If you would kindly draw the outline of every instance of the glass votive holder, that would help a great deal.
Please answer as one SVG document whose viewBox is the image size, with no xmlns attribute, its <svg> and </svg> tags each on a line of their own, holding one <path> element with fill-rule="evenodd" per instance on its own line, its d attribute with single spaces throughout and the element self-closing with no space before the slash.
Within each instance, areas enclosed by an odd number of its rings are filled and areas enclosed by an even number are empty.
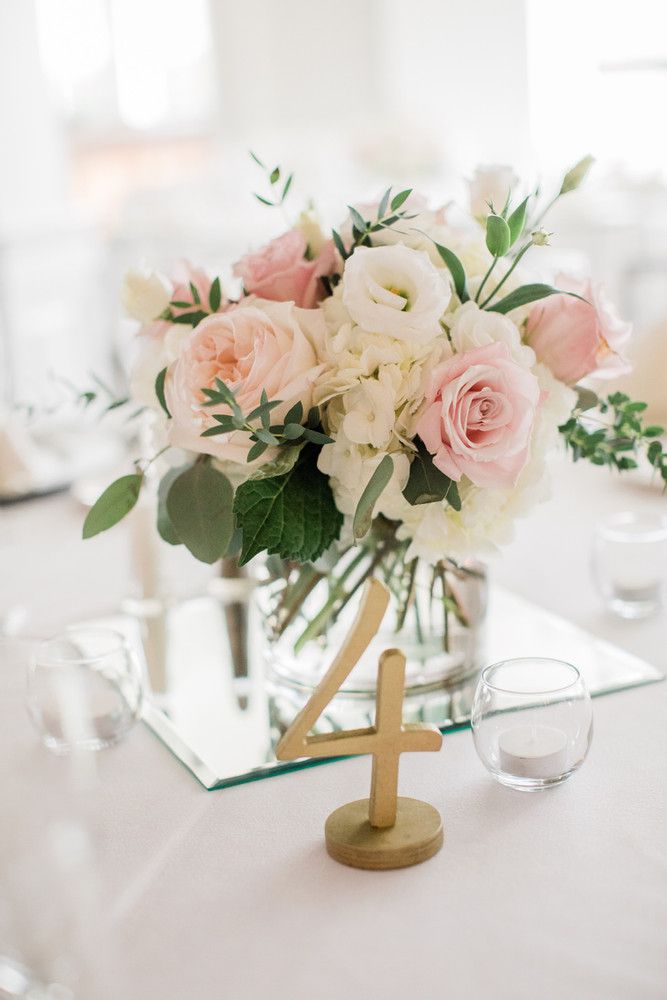
<svg viewBox="0 0 667 1000">
<path fill-rule="evenodd" d="M 136 657 L 123 636 L 111 630 L 75 627 L 51 639 L 38 643 L 34 648 L 28 669 L 27 702 L 29 713 L 45 745 L 55 753 L 67 753 L 76 748 L 97 750 L 118 742 L 130 729 L 140 714 L 142 699 L 142 685 L 139 665 Z"/>
<path fill-rule="evenodd" d="M 501 661 L 483 670 L 474 697 L 471 720 L 475 748 L 483 764 L 500 783 L 518 790 L 533 791 L 560 784 L 578 769 L 586 757 L 592 737 L 592 707 L 589 692 L 577 668 L 566 662 L 549 658 L 528 657 Z"/>
<path fill-rule="evenodd" d="M 643 618 L 657 612 L 663 604 L 667 566 L 667 517 L 629 512 L 622 512 L 611 517 L 596 527 L 592 557 L 592 571 L 597 588 L 606 606 L 617 615 L 627 619 Z"/>
</svg>

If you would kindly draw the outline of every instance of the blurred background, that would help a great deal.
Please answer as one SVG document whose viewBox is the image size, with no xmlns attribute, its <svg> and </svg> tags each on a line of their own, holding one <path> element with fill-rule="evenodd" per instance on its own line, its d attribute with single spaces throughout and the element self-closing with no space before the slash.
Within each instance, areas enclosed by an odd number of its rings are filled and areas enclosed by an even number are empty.
<svg viewBox="0 0 667 1000">
<path fill-rule="evenodd" d="M 378 195 L 388 184 L 420 188 L 435 202 L 466 197 L 465 180 L 478 164 L 511 164 L 528 185 L 557 186 L 565 170 L 588 152 L 598 161 L 582 190 L 562 198 L 549 221 L 556 254 L 604 282 L 623 315 L 635 322 L 634 371 L 627 388 L 649 401 L 651 420 L 667 420 L 667 168 L 660 111 L 667 102 L 667 7 L 652 0 L 634 0 L 632 11 L 616 0 L 561 0 L 557 7 L 539 0 L 335 0 L 25 0 L 4 0 L 0 6 L 0 307 L 0 500 L 55 487 L 100 473 L 99 485 L 130 453 L 124 415 L 103 420 L 71 401 L 85 388 L 121 395 L 132 331 L 118 305 L 121 274 L 130 263 L 164 267 L 184 256 L 223 276 L 240 253 L 279 232 L 289 220 L 252 198 L 265 180 L 247 150 L 296 173 L 289 211 L 295 216 L 313 195 L 325 223 L 339 223 L 346 203 Z M 11 545 L 0 519 L 0 545 Z"/>
</svg>

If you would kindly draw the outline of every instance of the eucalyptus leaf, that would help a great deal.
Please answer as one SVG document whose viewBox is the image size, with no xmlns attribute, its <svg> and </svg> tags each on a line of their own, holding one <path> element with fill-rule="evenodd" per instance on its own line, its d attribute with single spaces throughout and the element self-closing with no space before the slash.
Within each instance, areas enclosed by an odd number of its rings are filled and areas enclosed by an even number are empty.
<svg viewBox="0 0 667 1000">
<path fill-rule="evenodd" d="M 157 516 L 157 529 L 161 538 L 170 545 L 182 545 L 181 540 L 176 532 L 169 516 L 166 504 L 167 496 L 172 484 L 186 469 L 192 466 L 186 465 L 170 468 L 160 482 L 158 489 Z"/>
<path fill-rule="evenodd" d="M 366 220 L 364 220 L 360 213 L 352 206 L 348 206 L 348 207 L 353 224 L 359 232 L 361 234 L 365 232 L 367 225 Z"/>
<path fill-rule="evenodd" d="M 111 483 L 100 496 L 88 513 L 83 526 L 83 538 L 88 539 L 112 527 L 125 517 L 128 512 L 136 505 L 143 481 L 143 474 L 136 473 L 123 476 Z"/>
<path fill-rule="evenodd" d="M 281 447 L 277 453 L 276 458 L 269 462 L 264 463 L 256 469 L 251 472 L 249 478 L 255 480 L 268 479 L 284 475 L 290 471 L 295 464 L 304 445 L 302 443 Z"/>
<path fill-rule="evenodd" d="M 166 497 L 166 509 L 175 533 L 194 556 L 204 563 L 212 564 L 225 553 L 235 526 L 233 511 L 233 488 L 226 476 L 212 466 L 209 462 L 198 461 L 173 480 Z"/>
<path fill-rule="evenodd" d="M 391 479 L 394 469 L 393 460 L 390 455 L 385 455 L 377 466 L 362 493 L 357 505 L 353 520 L 353 531 L 355 539 L 359 539 L 367 534 L 371 526 L 375 504 Z"/>
<path fill-rule="evenodd" d="M 377 218 L 379 219 L 383 218 L 388 206 L 392 188 L 390 186 L 384 193 L 382 197 L 378 206 L 377 214 Z"/>
<path fill-rule="evenodd" d="M 412 188 L 406 189 L 400 192 L 394 196 L 391 202 L 391 208 L 392 212 L 397 211 L 404 203 L 409 197 L 412 192 Z"/>
<path fill-rule="evenodd" d="M 599 403 L 598 395 L 592 390 L 582 386 L 574 386 L 574 390 L 577 394 L 577 398 L 576 409 L 582 412 L 595 408 Z"/>
</svg>

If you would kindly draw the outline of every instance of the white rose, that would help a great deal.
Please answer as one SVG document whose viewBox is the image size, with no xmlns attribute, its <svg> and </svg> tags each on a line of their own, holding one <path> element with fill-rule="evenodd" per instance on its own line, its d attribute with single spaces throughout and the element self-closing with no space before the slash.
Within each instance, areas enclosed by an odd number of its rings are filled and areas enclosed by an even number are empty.
<svg viewBox="0 0 667 1000">
<path fill-rule="evenodd" d="M 447 276 L 434 267 L 425 252 L 414 250 L 400 244 L 390 246 L 374 247 L 358 247 L 346 263 L 343 279 L 343 302 L 353 321 L 366 331 L 380 333 L 405 341 L 428 342 L 441 335 L 439 320 L 446 309 L 451 297 L 451 290 Z"/>
<path fill-rule="evenodd" d="M 158 318 L 168 306 L 172 295 L 172 286 L 170 281 L 163 275 L 158 272 L 145 269 L 130 269 L 125 274 L 121 292 L 122 303 L 128 315 L 143 322 L 149 322 Z"/>
<path fill-rule="evenodd" d="M 504 207 L 510 192 L 518 180 L 511 167 L 505 165 L 477 166 L 472 179 L 468 181 L 470 198 L 470 210 L 472 215 L 481 220 L 485 219 L 489 214 L 489 204 L 493 205 L 495 212 L 500 213 Z"/>
</svg>

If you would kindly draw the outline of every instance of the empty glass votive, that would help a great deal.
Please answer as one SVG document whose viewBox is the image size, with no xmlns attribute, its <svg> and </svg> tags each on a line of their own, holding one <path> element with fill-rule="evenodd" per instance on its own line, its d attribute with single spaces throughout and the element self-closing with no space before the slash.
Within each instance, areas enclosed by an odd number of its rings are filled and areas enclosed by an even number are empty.
<svg viewBox="0 0 667 1000">
<path fill-rule="evenodd" d="M 596 527 L 592 558 L 593 575 L 598 591 L 609 609 L 623 618 L 633 619 L 646 617 L 657 612 L 662 607 L 667 571 L 667 517 L 629 512 L 621 512 L 607 519 Z"/>
</svg>

